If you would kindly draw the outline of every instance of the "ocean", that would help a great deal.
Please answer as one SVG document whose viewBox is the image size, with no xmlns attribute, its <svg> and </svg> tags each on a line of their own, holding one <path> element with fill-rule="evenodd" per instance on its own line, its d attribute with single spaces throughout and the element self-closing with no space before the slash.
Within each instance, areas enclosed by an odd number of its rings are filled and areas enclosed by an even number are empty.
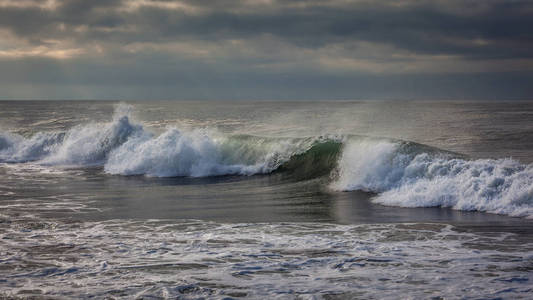
<svg viewBox="0 0 533 300">
<path fill-rule="evenodd" d="M 297 101 L 293 102 L 241 101 L 0 101 L 0 298 L 119 299 L 199 299 L 529 299 L 533 298 L 533 102 L 406 101 Z"/>
</svg>

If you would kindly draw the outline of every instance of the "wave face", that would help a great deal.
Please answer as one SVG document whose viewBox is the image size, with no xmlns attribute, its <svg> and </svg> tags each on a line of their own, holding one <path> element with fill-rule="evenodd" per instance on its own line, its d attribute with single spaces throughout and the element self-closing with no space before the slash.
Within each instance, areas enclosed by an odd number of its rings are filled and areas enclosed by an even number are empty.
<svg viewBox="0 0 533 300">
<path fill-rule="evenodd" d="M 373 202 L 386 205 L 406 207 L 451 207 L 458 210 L 479 211 L 533 218 L 533 166 L 521 164 L 511 159 L 488 159 L 468 160 L 449 153 L 436 151 L 424 152 L 426 147 L 412 143 L 365 139 L 347 143 L 338 164 L 338 177 L 331 185 L 334 189 L 343 191 L 362 190 L 378 193 Z"/>
<path fill-rule="evenodd" d="M 525 165 L 510 159 L 486 159 L 470 160 L 458 154 L 447 152 L 416 143 L 358 136 L 291 138 L 272 138 L 242 135 L 224 135 L 215 131 L 203 130 L 182 131 L 175 128 L 168 128 L 162 133 L 157 135 L 143 128 L 142 124 L 133 121 L 130 115 L 131 107 L 122 105 L 117 107 L 113 120 L 107 123 L 95 123 L 77 126 L 65 132 L 41 132 L 27 138 L 12 133 L 0 133 L 0 162 L 11 163 L 32 162 L 43 165 L 76 166 L 102 166 L 106 173 L 120 175 L 142 175 L 158 177 L 184 176 L 197 177 L 228 175 L 247 175 L 283 172 L 298 180 L 329 176 L 331 189 L 341 191 L 361 190 L 375 193 L 374 202 L 386 205 L 409 207 L 441 206 L 462 210 L 473 210 L 533 218 L 533 165 Z"/>
</svg>

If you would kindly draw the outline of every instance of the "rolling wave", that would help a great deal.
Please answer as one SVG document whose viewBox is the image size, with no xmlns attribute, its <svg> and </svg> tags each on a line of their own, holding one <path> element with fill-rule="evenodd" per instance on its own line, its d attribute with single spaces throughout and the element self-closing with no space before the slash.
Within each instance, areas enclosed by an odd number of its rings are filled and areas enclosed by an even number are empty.
<svg viewBox="0 0 533 300">
<path fill-rule="evenodd" d="M 328 176 L 330 189 L 341 191 L 361 190 L 375 193 L 374 202 L 386 205 L 409 207 L 441 206 L 462 210 L 471 210 L 533 218 L 533 166 L 523 164 L 511 159 L 484 159 L 472 160 L 458 154 L 411 142 L 358 136 L 329 136 L 298 138 L 273 138 L 242 135 L 225 135 L 214 131 L 204 130 L 181 131 L 175 128 L 169 128 L 161 134 L 157 135 L 143 128 L 142 124 L 132 121 L 128 107 L 120 105 L 111 122 L 80 125 L 65 132 L 40 132 L 28 138 L 6 132 L 0 133 L 0 162 L 9 163 L 33 162 L 44 165 L 77 166 L 103 166 L 105 172 L 118 175 L 142 175 L 158 177 L 186 176 L 197 177 L 228 175 L 249 175 L 283 172 L 295 175 L 300 179 Z"/>
<path fill-rule="evenodd" d="M 346 144 L 338 164 L 338 178 L 330 184 L 334 189 L 343 191 L 362 190 L 378 193 L 372 201 L 385 205 L 407 207 L 449 207 L 460 210 L 479 211 L 523 217 L 533 218 L 533 165 L 525 165 L 511 159 L 485 159 L 471 160 L 444 152 L 433 152 L 413 151 L 413 146 L 403 142 L 379 141 L 371 143 L 360 141 Z"/>
</svg>

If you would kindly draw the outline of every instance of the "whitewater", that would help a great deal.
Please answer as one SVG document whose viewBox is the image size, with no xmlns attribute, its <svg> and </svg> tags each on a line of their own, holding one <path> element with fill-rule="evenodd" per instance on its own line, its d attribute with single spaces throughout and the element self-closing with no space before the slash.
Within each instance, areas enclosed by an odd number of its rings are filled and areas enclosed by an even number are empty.
<svg viewBox="0 0 533 300">
<path fill-rule="evenodd" d="M 197 128 L 182 130 L 175 127 L 167 127 L 159 133 L 154 133 L 132 118 L 132 106 L 121 104 L 116 107 L 112 120 L 108 122 L 81 124 L 64 131 L 39 132 L 27 137 L 4 131 L 0 133 L 0 162 L 12 164 L 26 163 L 67 168 L 90 166 L 102 167 L 106 173 L 114 175 L 143 175 L 153 177 L 200 177 L 234 175 L 248 176 L 276 172 L 299 173 L 300 179 L 307 179 L 318 176 L 328 176 L 328 188 L 340 191 L 364 191 L 374 193 L 373 202 L 385 205 L 405 207 L 449 207 L 457 210 L 478 211 L 520 217 L 533 218 L 533 166 L 509 158 L 495 159 L 470 159 L 466 156 L 417 143 L 386 138 L 350 135 L 324 135 L 313 137 L 266 137 L 247 135 L 230 135 L 206 128 Z"/>
</svg>

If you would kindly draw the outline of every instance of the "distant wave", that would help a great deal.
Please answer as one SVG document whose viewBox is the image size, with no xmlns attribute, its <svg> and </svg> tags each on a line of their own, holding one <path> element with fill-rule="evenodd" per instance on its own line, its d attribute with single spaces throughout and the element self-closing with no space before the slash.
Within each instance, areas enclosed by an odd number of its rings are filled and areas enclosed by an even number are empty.
<svg viewBox="0 0 533 300">
<path fill-rule="evenodd" d="M 28 138 L 6 132 L 0 133 L 0 162 L 9 163 L 33 162 L 44 165 L 77 166 L 103 166 L 106 173 L 121 175 L 142 175 L 158 177 L 186 176 L 197 177 L 228 175 L 247 175 L 283 172 L 293 175 L 300 179 L 329 176 L 331 189 L 342 191 L 361 190 L 376 193 L 373 201 L 380 204 L 406 207 L 442 206 L 462 210 L 473 210 L 524 217 L 533 217 L 533 165 L 525 165 L 510 159 L 485 159 L 471 160 L 460 155 L 412 142 L 357 136 L 328 136 L 301 138 L 275 138 L 240 135 L 226 135 L 204 129 L 181 131 L 176 128 L 170 128 L 158 135 L 144 129 L 142 125 L 131 120 L 129 106 L 122 105 L 117 108 L 112 121 L 108 123 L 95 123 L 76 126 L 66 132 L 40 132 Z"/>
</svg>

